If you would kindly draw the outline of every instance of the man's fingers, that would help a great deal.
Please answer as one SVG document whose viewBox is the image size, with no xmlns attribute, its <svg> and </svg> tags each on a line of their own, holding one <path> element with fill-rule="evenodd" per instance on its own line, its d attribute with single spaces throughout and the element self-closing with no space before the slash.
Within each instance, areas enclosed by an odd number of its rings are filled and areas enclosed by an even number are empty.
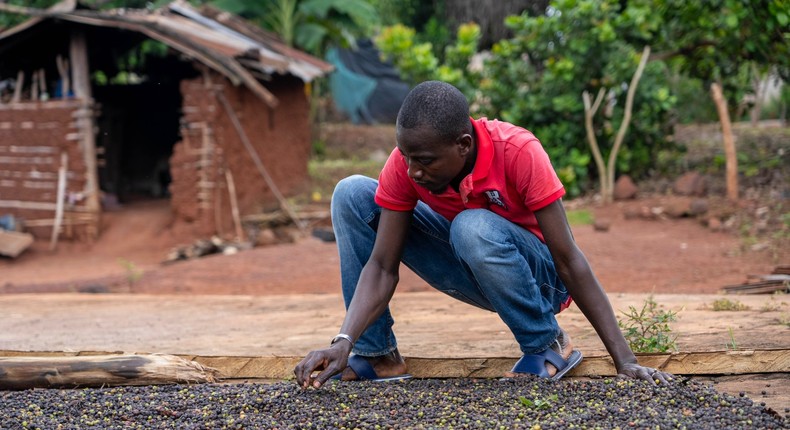
<svg viewBox="0 0 790 430">
<path fill-rule="evenodd" d="M 651 369 L 643 369 L 639 374 L 639 378 L 645 380 L 649 382 L 653 385 L 656 385 L 656 381 L 654 380 L 655 370 Z"/>
<path fill-rule="evenodd" d="M 313 377 L 313 381 L 312 383 L 313 387 L 318 388 L 322 386 L 332 377 L 344 369 L 338 368 L 337 363 L 333 363 L 328 366 L 322 371 Z"/>
<path fill-rule="evenodd" d="M 303 388 L 307 388 L 312 382 L 312 376 L 315 371 L 323 369 L 327 361 L 313 352 L 311 352 L 298 364 L 294 370 L 295 375 L 297 379 L 297 383 Z"/>
<path fill-rule="evenodd" d="M 653 376 L 653 378 L 658 380 L 661 384 L 667 384 L 671 382 L 673 380 L 672 375 L 661 371 L 656 371 L 656 372 Z"/>
</svg>

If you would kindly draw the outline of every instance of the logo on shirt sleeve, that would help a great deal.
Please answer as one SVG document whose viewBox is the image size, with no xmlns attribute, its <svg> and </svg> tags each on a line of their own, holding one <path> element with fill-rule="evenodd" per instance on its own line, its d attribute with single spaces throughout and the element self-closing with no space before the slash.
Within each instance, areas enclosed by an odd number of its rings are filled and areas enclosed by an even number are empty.
<svg viewBox="0 0 790 430">
<path fill-rule="evenodd" d="M 499 206 L 506 210 L 508 210 L 507 206 L 503 200 L 502 201 L 501 194 L 496 190 L 489 190 L 484 192 L 490 204 L 494 204 Z"/>
</svg>

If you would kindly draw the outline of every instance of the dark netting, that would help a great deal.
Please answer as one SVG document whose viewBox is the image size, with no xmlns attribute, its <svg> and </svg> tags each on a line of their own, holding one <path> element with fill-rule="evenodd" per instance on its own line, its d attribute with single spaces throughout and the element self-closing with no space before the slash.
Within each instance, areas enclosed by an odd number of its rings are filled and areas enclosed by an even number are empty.
<svg viewBox="0 0 790 430">
<path fill-rule="evenodd" d="M 336 70 L 330 77 L 331 91 L 337 107 L 350 116 L 354 123 L 394 123 L 399 109 L 410 89 L 409 85 L 400 80 L 397 70 L 390 64 L 380 61 L 379 52 L 370 40 L 363 40 L 358 42 L 356 49 L 332 48 L 327 55 L 327 60 L 335 66 Z"/>
</svg>

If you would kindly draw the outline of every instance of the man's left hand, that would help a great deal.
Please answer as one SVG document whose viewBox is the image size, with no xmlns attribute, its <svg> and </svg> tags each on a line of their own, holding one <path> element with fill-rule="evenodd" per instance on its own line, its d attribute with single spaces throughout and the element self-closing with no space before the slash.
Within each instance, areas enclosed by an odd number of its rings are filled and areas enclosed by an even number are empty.
<svg viewBox="0 0 790 430">
<path fill-rule="evenodd" d="M 635 364 L 626 364 L 620 370 L 619 368 L 618 376 L 623 376 L 648 381 L 654 385 L 659 384 L 667 384 L 672 381 L 673 381 L 674 377 L 672 374 L 664 372 L 654 368 L 646 367 L 633 363 Z"/>
</svg>

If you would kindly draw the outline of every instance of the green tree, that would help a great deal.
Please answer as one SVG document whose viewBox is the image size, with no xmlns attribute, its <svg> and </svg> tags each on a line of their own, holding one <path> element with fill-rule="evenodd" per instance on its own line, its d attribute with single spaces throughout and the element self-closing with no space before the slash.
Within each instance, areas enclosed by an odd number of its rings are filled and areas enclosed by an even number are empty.
<svg viewBox="0 0 790 430">
<path fill-rule="evenodd" d="M 453 84 L 470 97 L 474 95 L 482 72 L 473 70 L 469 66 L 473 55 L 477 54 L 478 46 L 481 35 L 479 26 L 473 23 L 459 25 L 455 41 L 445 47 L 443 55 L 444 61 L 435 55 L 433 45 L 429 42 L 419 42 L 414 29 L 398 24 L 382 29 L 381 33 L 375 38 L 375 42 L 384 60 L 391 61 L 399 71 L 402 79 L 409 83 L 414 84 L 427 80 L 440 80 Z"/>
<path fill-rule="evenodd" d="M 379 24 L 379 17 L 375 8 L 365 0 L 270 0 L 265 2 L 246 0 L 216 0 L 211 3 L 224 10 L 237 14 L 279 34 L 287 44 L 298 47 L 321 57 L 330 45 L 353 46 L 357 38 L 369 36 Z"/>
<path fill-rule="evenodd" d="M 601 114 L 596 116 L 591 125 L 597 142 L 615 142 L 620 133 L 620 151 L 612 151 L 612 144 L 601 148 L 601 158 L 611 158 L 611 168 L 630 173 L 644 172 L 653 162 L 656 153 L 667 144 L 664 137 L 674 100 L 664 82 L 664 63 L 654 61 L 646 65 L 638 88 L 634 86 L 631 114 L 626 115 L 627 94 L 643 50 L 658 27 L 651 17 L 652 12 L 648 1 L 582 0 L 559 0 L 551 3 L 546 15 L 536 16 L 525 14 L 509 17 L 506 22 L 514 32 L 514 37 L 495 44 L 480 89 L 485 94 L 483 110 L 489 114 L 526 127 L 542 140 L 570 194 L 579 194 L 590 177 L 589 166 L 591 158 L 587 146 L 583 93 L 597 94 L 603 90 Z M 627 136 L 623 131 L 629 115 L 635 119 Z M 605 169 L 599 172 L 603 181 L 606 177 Z"/>
<path fill-rule="evenodd" d="M 680 0 L 655 0 L 655 11 L 663 25 L 655 37 L 656 57 L 669 60 L 680 72 L 703 81 L 711 90 L 722 127 L 726 159 L 727 183 L 727 196 L 733 200 L 738 200 L 738 178 L 737 153 L 730 125 L 730 116 L 735 112 L 743 94 L 751 90 L 753 72 L 768 67 L 775 68 L 785 82 L 790 76 L 790 3 L 786 0 L 756 0 L 747 2 L 736 0 L 711 0 L 703 2 L 688 2 Z"/>
<path fill-rule="evenodd" d="M 0 31 L 18 24 L 29 18 L 29 14 L 21 13 L 23 8 L 38 9 L 46 9 L 58 2 L 56 0 L 9 0 L 0 5 Z M 13 11 L 17 8 L 21 9 L 17 12 Z"/>
</svg>

